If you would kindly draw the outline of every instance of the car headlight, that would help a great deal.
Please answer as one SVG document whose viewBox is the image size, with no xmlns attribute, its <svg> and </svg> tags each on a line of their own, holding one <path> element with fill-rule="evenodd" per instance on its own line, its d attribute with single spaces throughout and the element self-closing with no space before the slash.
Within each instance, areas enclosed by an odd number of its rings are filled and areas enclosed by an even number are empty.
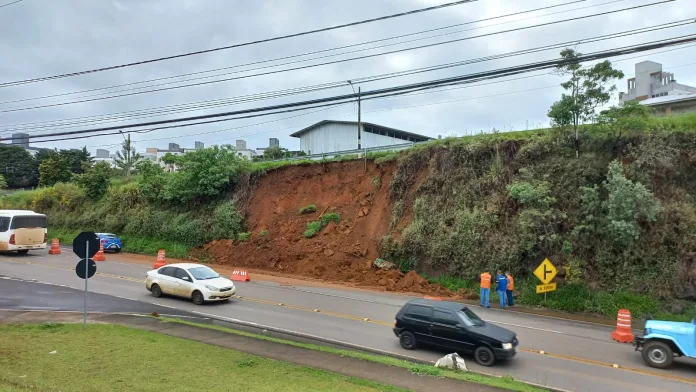
<svg viewBox="0 0 696 392">
<path fill-rule="evenodd" d="M 208 289 L 210 291 L 218 291 L 218 288 L 214 287 L 215 286 L 205 285 L 206 289 Z"/>
<path fill-rule="evenodd" d="M 503 349 L 507 350 L 511 350 L 513 347 L 512 343 L 503 343 L 502 346 Z"/>
</svg>

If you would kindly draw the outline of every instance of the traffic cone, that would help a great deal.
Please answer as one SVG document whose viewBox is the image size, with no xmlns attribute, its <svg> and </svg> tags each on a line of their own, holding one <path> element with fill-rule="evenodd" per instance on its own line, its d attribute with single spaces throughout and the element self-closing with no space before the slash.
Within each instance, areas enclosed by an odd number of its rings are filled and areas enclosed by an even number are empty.
<svg viewBox="0 0 696 392">
<path fill-rule="evenodd" d="M 51 247 L 49 251 L 49 254 L 52 255 L 59 255 L 61 254 L 61 250 L 59 244 L 59 239 L 55 238 L 52 239 Z"/>
<path fill-rule="evenodd" d="M 630 311 L 625 309 L 620 309 L 618 313 L 617 320 L 617 326 L 616 330 L 612 334 L 612 339 L 618 342 L 623 343 L 632 343 L 634 340 L 634 336 L 632 332 L 631 315 Z"/>
<path fill-rule="evenodd" d="M 166 265 L 166 261 L 165 257 L 166 253 L 165 250 L 162 249 L 158 251 L 158 254 L 156 263 L 154 263 L 153 267 L 154 269 L 158 269 L 165 265 Z"/>
<path fill-rule="evenodd" d="M 103 249 L 103 243 L 100 243 L 100 247 L 99 250 L 92 259 L 94 261 L 106 261 Z"/>
</svg>

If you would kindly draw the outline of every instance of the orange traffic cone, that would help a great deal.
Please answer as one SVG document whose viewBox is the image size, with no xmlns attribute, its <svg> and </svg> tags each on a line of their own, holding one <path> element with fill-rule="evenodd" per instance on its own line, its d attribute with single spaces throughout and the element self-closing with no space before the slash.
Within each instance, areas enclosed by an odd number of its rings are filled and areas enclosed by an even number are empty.
<svg viewBox="0 0 696 392">
<path fill-rule="evenodd" d="M 103 249 L 103 243 L 100 243 L 100 247 L 99 250 L 92 259 L 92 260 L 97 261 L 106 261 Z"/>
<path fill-rule="evenodd" d="M 618 342 L 623 343 L 632 343 L 634 339 L 634 336 L 632 332 L 631 315 L 630 311 L 625 309 L 620 309 L 618 313 L 617 320 L 617 326 L 616 330 L 612 334 L 612 339 Z"/>
<path fill-rule="evenodd" d="M 165 256 L 166 252 L 162 249 L 160 250 L 159 250 L 156 263 L 154 263 L 153 267 L 154 269 L 158 269 L 165 265 L 166 265 L 166 261 Z"/>
<path fill-rule="evenodd" d="M 52 239 L 51 247 L 49 251 L 49 254 L 52 255 L 59 255 L 61 254 L 61 250 L 59 244 L 59 239 L 55 238 Z"/>
</svg>

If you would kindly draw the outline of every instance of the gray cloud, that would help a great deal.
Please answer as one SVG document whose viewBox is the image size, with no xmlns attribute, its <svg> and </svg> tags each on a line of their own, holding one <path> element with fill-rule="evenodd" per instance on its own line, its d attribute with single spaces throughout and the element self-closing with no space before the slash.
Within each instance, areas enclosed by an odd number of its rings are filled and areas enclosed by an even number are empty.
<svg viewBox="0 0 696 392">
<path fill-rule="evenodd" d="M 0 10 L 0 82 L 58 74 L 232 44 L 350 22 L 446 2 L 449 0 L 267 0 L 263 1 L 223 0 L 116 0 L 110 1 L 76 0 L 69 1 L 28 0 Z M 252 94 L 351 79 L 481 57 L 685 19 L 691 0 L 679 0 L 663 5 L 557 25 L 487 37 L 357 61 L 183 89 L 42 109 L 0 114 L 0 128 L 5 129 L 17 124 L 97 115 Z M 263 44 L 95 74 L 0 89 L 0 102 L 78 91 L 236 65 L 373 40 L 555 4 L 564 0 L 481 0 L 474 3 L 376 23 Z M 547 123 L 546 111 L 561 93 L 559 77 L 549 75 L 501 83 L 367 102 L 363 104 L 363 120 L 432 136 L 471 133 L 496 129 L 519 130 Z M 267 146 L 269 136 L 279 138 L 284 147 L 297 148 L 300 143 L 287 135 L 300 128 L 323 119 L 356 119 L 355 106 L 351 104 L 312 114 L 295 113 L 132 135 L 139 149 L 165 146 L 168 141 L 191 147 L 196 139 L 208 144 L 233 143 L 236 138 L 244 138 L 250 148 Z M 651 2 L 647 0 L 626 0 L 604 5 L 609 0 L 591 0 L 557 9 L 472 25 L 451 30 L 478 29 L 418 42 L 431 43 L 546 22 Z M 557 57 L 557 50 L 482 63 L 361 85 L 364 90 L 493 69 Z M 667 70 L 673 70 L 681 83 L 696 85 L 695 66 L 684 64 L 696 63 L 696 46 L 617 62 L 616 66 L 632 77 L 634 63 L 646 59 L 661 62 Z M 695 27 L 688 26 L 597 43 L 578 45 L 579 51 L 588 52 L 693 33 Z M 152 118 L 160 119 L 238 109 L 351 92 L 348 84 L 329 91 Z M 120 136 L 105 136 L 81 140 L 41 144 L 52 147 L 110 146 L 120 142 Z M 75 95 L 47 100 L 0 105 L 0 110 L 73 100 Z M 532 19 L 525 18 L 589 5 L 596 7 Z M 197 136 L 190 134 L 239 127 L 243 128 Z M 102 125 L 120 125 L 140 120 L 127 120 Z M 280 121 L 254 126 L 249 125 L 273 120 Z M 28 133 L 48 132 L 52 129 L 40 129 Z M 625 81 L 619 81 L 619 90 L 625 89 Z M 387 48 L 362 53 L 377 53 Z M 503 22 L 511 23 L 481 28 Z M 84 129 L 88 124 L 70 129 Z"/>
</svg>

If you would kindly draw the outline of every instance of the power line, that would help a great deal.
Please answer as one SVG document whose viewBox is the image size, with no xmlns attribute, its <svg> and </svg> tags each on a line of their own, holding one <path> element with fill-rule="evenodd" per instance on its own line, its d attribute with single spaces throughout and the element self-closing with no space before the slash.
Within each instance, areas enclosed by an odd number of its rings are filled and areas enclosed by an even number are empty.
<svg viewBox="0 0 696 392">
<path fill-rule="evenodd" d="M 559 59 L 543 61 L 524 65 L 466 75 L 368 91 L 361 94 L 361 99 L 366 100 L 382 98 L 388 96 L 393 96 L 440 86 L 468 83 L 524 73 L 538 70 L 549 69 L 573 63 L 579 63 L 603 59 L 619 55 L 634 53 L 666 47 L 696 42 L 696 34 L 665 40 L 656 41 L 647 44 L 627 46 L 622 48 L 602 51 L 579 56 L 575 59 Z M 72 136 L 67 138 L 37 141 L 39 142 L 60 141 L 91 137 L 93 133 L 115 130 L 120 133 L 125 129 L 163 125 L 157 129 L 163 129 L 167 126 L 172 128 L 262 116 L 299 110 L 304 110 L 351 102 L 355 98 L 355 94 L 350 94 L 270 106 L 227 112 L 181 118 L 90 129 L 66 132 L 60 132 L 35 136 L 28 136 L 28 138 L 63 136 Z M 136 130 L 136 132 L 148 132 L 154 129 Z M 190 121 L 199 121 L 195 123 L 177 124 Z"/>
<path fill-rule="evenodd" d="M 0 8 L 6 7 L 20 2 L 24 0 L 15 0 L 17 1 L 13 1 L 2 5 L 0 5 Z"/>
<path fill-rule="evenodd" d="M 281 73 L 352 61 L 376 57 L 413 50 L 426 48 L 478 38 L 519 31 L 540 27 L 595 17 L 657 5 L 675 1 L 676 0 L 662 0 L 657 2 L 615 10 L 572 18 L 506 30 L 446 41 L 390 51 L 351 58 L 331 61 L 286 69 L 265 72 L 223 79 L 169 87 L 145 91 L 134 92 L 106 97 L 88 99 L 59 103 L 42 105 L 31 107 L 1 110 L 0 113 L 5 113 L 61 106 L 79 103 L 83 103 L 101 100 L 110 99 L 143 94 L 205 85 L 222 82 Z"/>
<path fill-rule="evenodd" d="M 117 65 L 51 76 L 36 78 L 4 83 L 0 83 L 0 87 L 6 87 L 49 80 L 94 73 L 152 63 L 162 61 L 208 53 L 275 41 L 318 33 L 380 21 L 411 15 L 445 8 L 475 2 L 479 0 L 462 0 L 429 7 L 359 21 L 297 33 L 243 43 L 179 54 Z"/>
<path fill-rule="evenodd" d="M 0 105 L 46 99 L 104 90 L 172 79 L 226 70 L 306 56 L 387 41 L 437 31 L 498 19 L 555 8 L 586 1 L 587 0 L 576 0 L 570 2 L 523 11 L 442 27 L 375 40 L 333 48 L 309 52 L 248 63 L 209 70 L 182 74 L 110 86 L 50 95 L 0 102 Z M 547 16 L 620 2 L 627 0 L 613 0 L 604 3 L 530 17 L 522 19 L 451 32 L 413 40 L 405 41 L 326 56 L 270 66 L 220 74 L 147 86 L 138 87 L 133 89 L 121 90 L 91 96 L 107 95 L 111 93 L 128 91 L 190 81 L 210 78 L 265 68 L 315 60 L 322 58 L 342 55 L 412 42 L 484 28 L 497 26 Z M 85 98 L 90 96 L 80 97 Z"/>
<path fill-rule="evenodd" d="M 395 77 L 449 68 L 533 53 L 554 49 L 562 48 L 570 44 L 592 43 L 604 40 L 617 38 L 679 26 L 684 24 L 691 23 L 691 20 L 684 20 L 620 32 L 559 43 L 528 49 L 450 63 L 378 75 L 352 79 L 353 83 L 364 83 L 387 79 Z M 191 111 L 215 107 L 275 98 L 345 86 L 347 82 L 339 81 L 318 85 L 308 86 L 274 92 L 254 94 L 230 99 L 206 101 L 199 103 L 176 105 L 161 108 L 164 110 L 150 112 L 134 111 L 134 115 L 122 117 L 129 118 L 156 117 L 162 114 Z M 47 128 L 56 129 L 72 128 L 77 124 L 98 123 L 109 122 L 113 119 L 119 120 L 121 116 L 115 115 L 101 119 L 56 123 L 57 122 L 30 123 L 23 127 L 17 127 L 5 130 L 5 134 L 16 131 Z"/>
</svg>

